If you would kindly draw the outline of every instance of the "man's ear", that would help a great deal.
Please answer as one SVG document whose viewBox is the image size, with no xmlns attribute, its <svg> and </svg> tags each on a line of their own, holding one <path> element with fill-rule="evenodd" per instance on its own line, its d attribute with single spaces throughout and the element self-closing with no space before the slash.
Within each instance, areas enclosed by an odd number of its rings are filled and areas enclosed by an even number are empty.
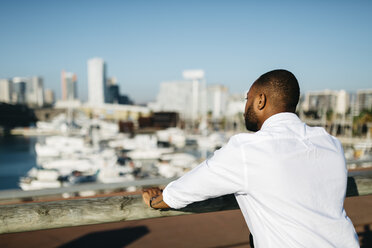
<svg viewBox="0 0 372 248">
<path fill-rule="evenodd" d="M 265 108 L 267 99 L 265 94 L 264 93 L 260 93 L 262 94 L 259 94 L 258 99 L 258 104 L 257 106 L 258 110 L 261 110 Z"/>
</svg>

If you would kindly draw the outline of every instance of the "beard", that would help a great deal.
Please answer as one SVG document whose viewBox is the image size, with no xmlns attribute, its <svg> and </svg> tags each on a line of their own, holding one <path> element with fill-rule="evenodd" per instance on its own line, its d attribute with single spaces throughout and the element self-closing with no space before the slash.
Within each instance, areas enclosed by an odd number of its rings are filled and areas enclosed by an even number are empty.
<svg viewBox="0 0 372 248">
<path fill-rule="evenodd" d="M 247 110 L 247 111 L 244 116 L 246 129 L 250 131 L 257 132 L 258 130 L 258 120 L 257 116 L 253 110 L 253 105 L 250 105 Z"/>
</svg>

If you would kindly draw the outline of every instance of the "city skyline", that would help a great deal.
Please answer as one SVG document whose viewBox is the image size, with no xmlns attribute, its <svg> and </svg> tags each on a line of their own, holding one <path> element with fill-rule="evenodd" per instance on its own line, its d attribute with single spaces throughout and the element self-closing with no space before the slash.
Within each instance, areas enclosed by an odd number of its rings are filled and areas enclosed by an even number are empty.
<svg viewBox="0 0 372 248">
<path fill-rule="evenodd" d="M 73 71 L 79 79 L 78 84 L 79 98 L 88 101 L 87 59 L 100 56 L 107 64 L 108 75 L 115 76 L 123 92 L 133 98 L 138 103 L 154 100 L 162 82 L 181 79 L 180 75 L 183 70 L 192 69 L 201 69 L 205 71 L 206 82 L 222 84 L 228 87 L 232 93 L 244 93 L 258 76 L 272 69 L 283 68 L 292 71 L 299 80 L 302 92 L 322 90 L 327 88 L 332 90 L 343 89 L 349 92 L 354 92 L 358 89 L 366 89 L 372 87 L 372 78 L 369 74 L 372 64 L 372 49 L 371 18 L 372 2 L 363 1 L 328 3 L 321 2 L 299 3 L 291 1 L 258 3 L 235 1 L 176 2 L 165 1 L 151 2 L 130 2 L 110 1 L 101 3 L 82 1 L 51 2 L 47 1 L 21 1 L 16 3 L 12 2 L 1 2 L 0 30 L 4 38 L 0 43 L 0 78 L 27 77 L 38 75 L 44 78 L 44 87 L 53 89 L 57 94 L 57 99 L 61 99 L 60 80 L 60 70 Z"/>
</svg>

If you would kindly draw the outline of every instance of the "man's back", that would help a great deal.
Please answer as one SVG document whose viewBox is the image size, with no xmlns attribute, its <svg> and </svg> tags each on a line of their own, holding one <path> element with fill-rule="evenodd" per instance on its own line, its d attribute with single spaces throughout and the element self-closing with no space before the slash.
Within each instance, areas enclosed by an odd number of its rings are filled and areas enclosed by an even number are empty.
<svg viewBox="0 0 372 248">
<path fill-rule="evenodd" d="M 226 194 L 234 193 L 254 239 L 255 247 L 354 247 L 358 247 L 358 240 L 352 224 L 344 212 L 343 205 L 346 187 L 347 173 L 342 147 L 338 140 L 328 134 L 321 128 L 311 128 L 302 123 L 294 113 L 282 113 L 273 116 L 266 120 L 260 131 L 253 134 L 239 134 L 232 137 L 226 146 L 215 152 L 213 156 L 179 179 L 169 184 L 163 192 L 163 199 L 170 207 L 181 208 L 191 203 Z"/>
<path fill-rule="evenodd" d="M 240 206 L 254 237 L 256 247 L 287 247 L 357 247 L 355 232 L 351 222 L 347 217 L 343 208 L 346 186 L 347 172 L 342 147 L 339 141 L 326 133 L 324 129 L 310 127 L 301 122 L 293 113 L 282 113 L 271 117 L 265 122 L 260 131 L 253 134 L 241 134 L 236 137 L 243 151 L 243 156 L 245 167 L 246 191 L 236 194 Z"/>
<path fill-rule="evenodd" d="M 247 93 L 244 114 L 244 119 L 247 130 L 256 132 L 252 134 L 241 134 L 233 136 L 228 143 L 208 159 L 179 179 L 168 184 L 163 193 L 158 189 L 147 190 L 143 195 L 144 201 L 150 206 L 156 208 L 181 208 L 191 203 L 222 195 L 234 193 L 254 238 L 255 247 L 348 247 L 358 247 L 358 239 L 353 226 L 342 207 L 346 189 L 347 173 L 342 146 L 338 140 L 326 133 L 324 129 L 307 127 L 294 113 L 300 97 L 300 89 L 296 77 L 287 70 L 279 69 L 270 71 L 260 76 L 252 85 Z M 156 203 L 152 204 L 154 198 Z"/>
</svg>

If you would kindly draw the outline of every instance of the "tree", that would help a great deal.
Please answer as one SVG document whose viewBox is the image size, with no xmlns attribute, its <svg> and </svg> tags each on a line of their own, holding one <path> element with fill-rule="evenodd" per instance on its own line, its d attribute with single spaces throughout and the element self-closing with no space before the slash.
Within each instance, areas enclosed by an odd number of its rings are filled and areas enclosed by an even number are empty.
<svg viewBox="0 0 372 248">
<path fill-rule="evenodd" d="M 368 125 L 368 123 L 372 123 L 372 110 L 362 110 L 362 111 L 359 115 L 359 116 L 354 117 L 353 124 L 353 133 L 356 135 L 361 135 L 365 134 L 368 130 L 367 131 Z"/>
</svg>

